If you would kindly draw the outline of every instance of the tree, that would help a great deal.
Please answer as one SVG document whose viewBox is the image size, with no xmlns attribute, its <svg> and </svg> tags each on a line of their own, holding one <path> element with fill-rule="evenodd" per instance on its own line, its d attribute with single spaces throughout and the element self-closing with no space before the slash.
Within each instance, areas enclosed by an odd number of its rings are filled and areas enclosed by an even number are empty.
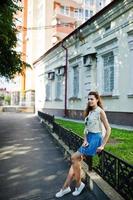
<svg viewBox="0 0 133 200">
<path fill-rule="evenodd" d="M 4 101 L 6 105 L 10 105 L 11 103 L 11 96 L 10 95 L 6 95 L 5 97 L 4 95 Z"/>
<path fill-rule="evenodd" d="M 21 73 L 23 68 L 26 64 L 21 59 L 21 53 L 16 52 L 15 49 L 15 48 L 17 44 L 17 36 L 16 36 L 18 31 L 15 25 L 15 19 L 14 17 L 18 10 L 22 9 L 18 7 L 17 2 L 20 0 L 1 0 L 0 5 L 0 74 L 1 78 L 3 76 L 9 79 L 13 78 L 16 74 L 17 73 Z"/>
</svg>

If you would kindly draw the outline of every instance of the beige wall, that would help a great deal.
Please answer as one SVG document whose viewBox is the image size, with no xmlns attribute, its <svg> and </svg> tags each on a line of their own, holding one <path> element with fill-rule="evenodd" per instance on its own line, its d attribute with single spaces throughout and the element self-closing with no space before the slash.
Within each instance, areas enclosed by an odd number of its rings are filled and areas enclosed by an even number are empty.
<svg viewBox="0 0 133 200">
<path fill-rule="evenodd" d="M 54 6 L 53 2 L 54 2 L 53 0 L 49 1 L 50 0 L 45 0 L 45 9 L 44 18 L 45 26 L 51 26 L 52 24 L 52 19 L 54 10 L 53 6 Z M 45 30 L 45 36 L 44 34 L 45 40 L 45 49 L 43 53 L 45 52 L 53 46 L 52 43 L 52 39 L 53 29 L 52 27 L 50 28 Z"/>
</svg>

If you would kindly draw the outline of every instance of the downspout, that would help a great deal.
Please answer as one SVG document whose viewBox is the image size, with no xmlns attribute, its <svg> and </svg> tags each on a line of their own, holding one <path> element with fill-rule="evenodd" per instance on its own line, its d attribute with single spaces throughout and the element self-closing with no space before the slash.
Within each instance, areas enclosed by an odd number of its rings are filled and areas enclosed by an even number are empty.
<svg viewBox="0 0 133 200">
<path fill-rule="evenodd" d="M 64 70 L 65 84 L 65 93 L 64 106 L 64 115 L 66 118 L 67 114 L 67 75 L 68 61 L 68 49 L 63 45 L 63 41 L 62 44 L 63 49 L 64 47 L 65 53 L 65 66 Z"/>
</svg>

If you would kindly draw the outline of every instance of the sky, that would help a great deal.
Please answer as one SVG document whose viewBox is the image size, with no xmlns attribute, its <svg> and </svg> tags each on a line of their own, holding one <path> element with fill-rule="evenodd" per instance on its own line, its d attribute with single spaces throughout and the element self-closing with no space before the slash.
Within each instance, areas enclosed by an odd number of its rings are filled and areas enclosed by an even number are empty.
<svg viewBox="0 0 133 200">
<path fill-rule="evenodd" d="M 2 89 L 6 88 L 7 91 L 10 91 L 11 89 L 11 83 L 10 85 L 11 81 L 8 81 L 4 78 L 0 78 L 0 89 Z"/>
</svg>

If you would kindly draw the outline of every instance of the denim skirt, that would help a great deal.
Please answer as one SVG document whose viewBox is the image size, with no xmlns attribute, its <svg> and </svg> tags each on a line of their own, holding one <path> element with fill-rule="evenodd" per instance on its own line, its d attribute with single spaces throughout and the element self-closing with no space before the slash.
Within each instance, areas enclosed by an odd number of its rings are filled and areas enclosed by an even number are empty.
<svg viewBox="0 0 133 200">
<path fill-rule="evenodd" d="M 97 133 L 88 132 L 87 136 L 86 134 L 87 140 L 87 141 L 89 144 L 89 145 L 85 147 L 81 146 L 77 151 L 84 155 L 92 156 L 96 155 L 96 151 L 99 146 L 101 146 L 102 142 L 102 133 L 99 132 Z"/>
</svg>

